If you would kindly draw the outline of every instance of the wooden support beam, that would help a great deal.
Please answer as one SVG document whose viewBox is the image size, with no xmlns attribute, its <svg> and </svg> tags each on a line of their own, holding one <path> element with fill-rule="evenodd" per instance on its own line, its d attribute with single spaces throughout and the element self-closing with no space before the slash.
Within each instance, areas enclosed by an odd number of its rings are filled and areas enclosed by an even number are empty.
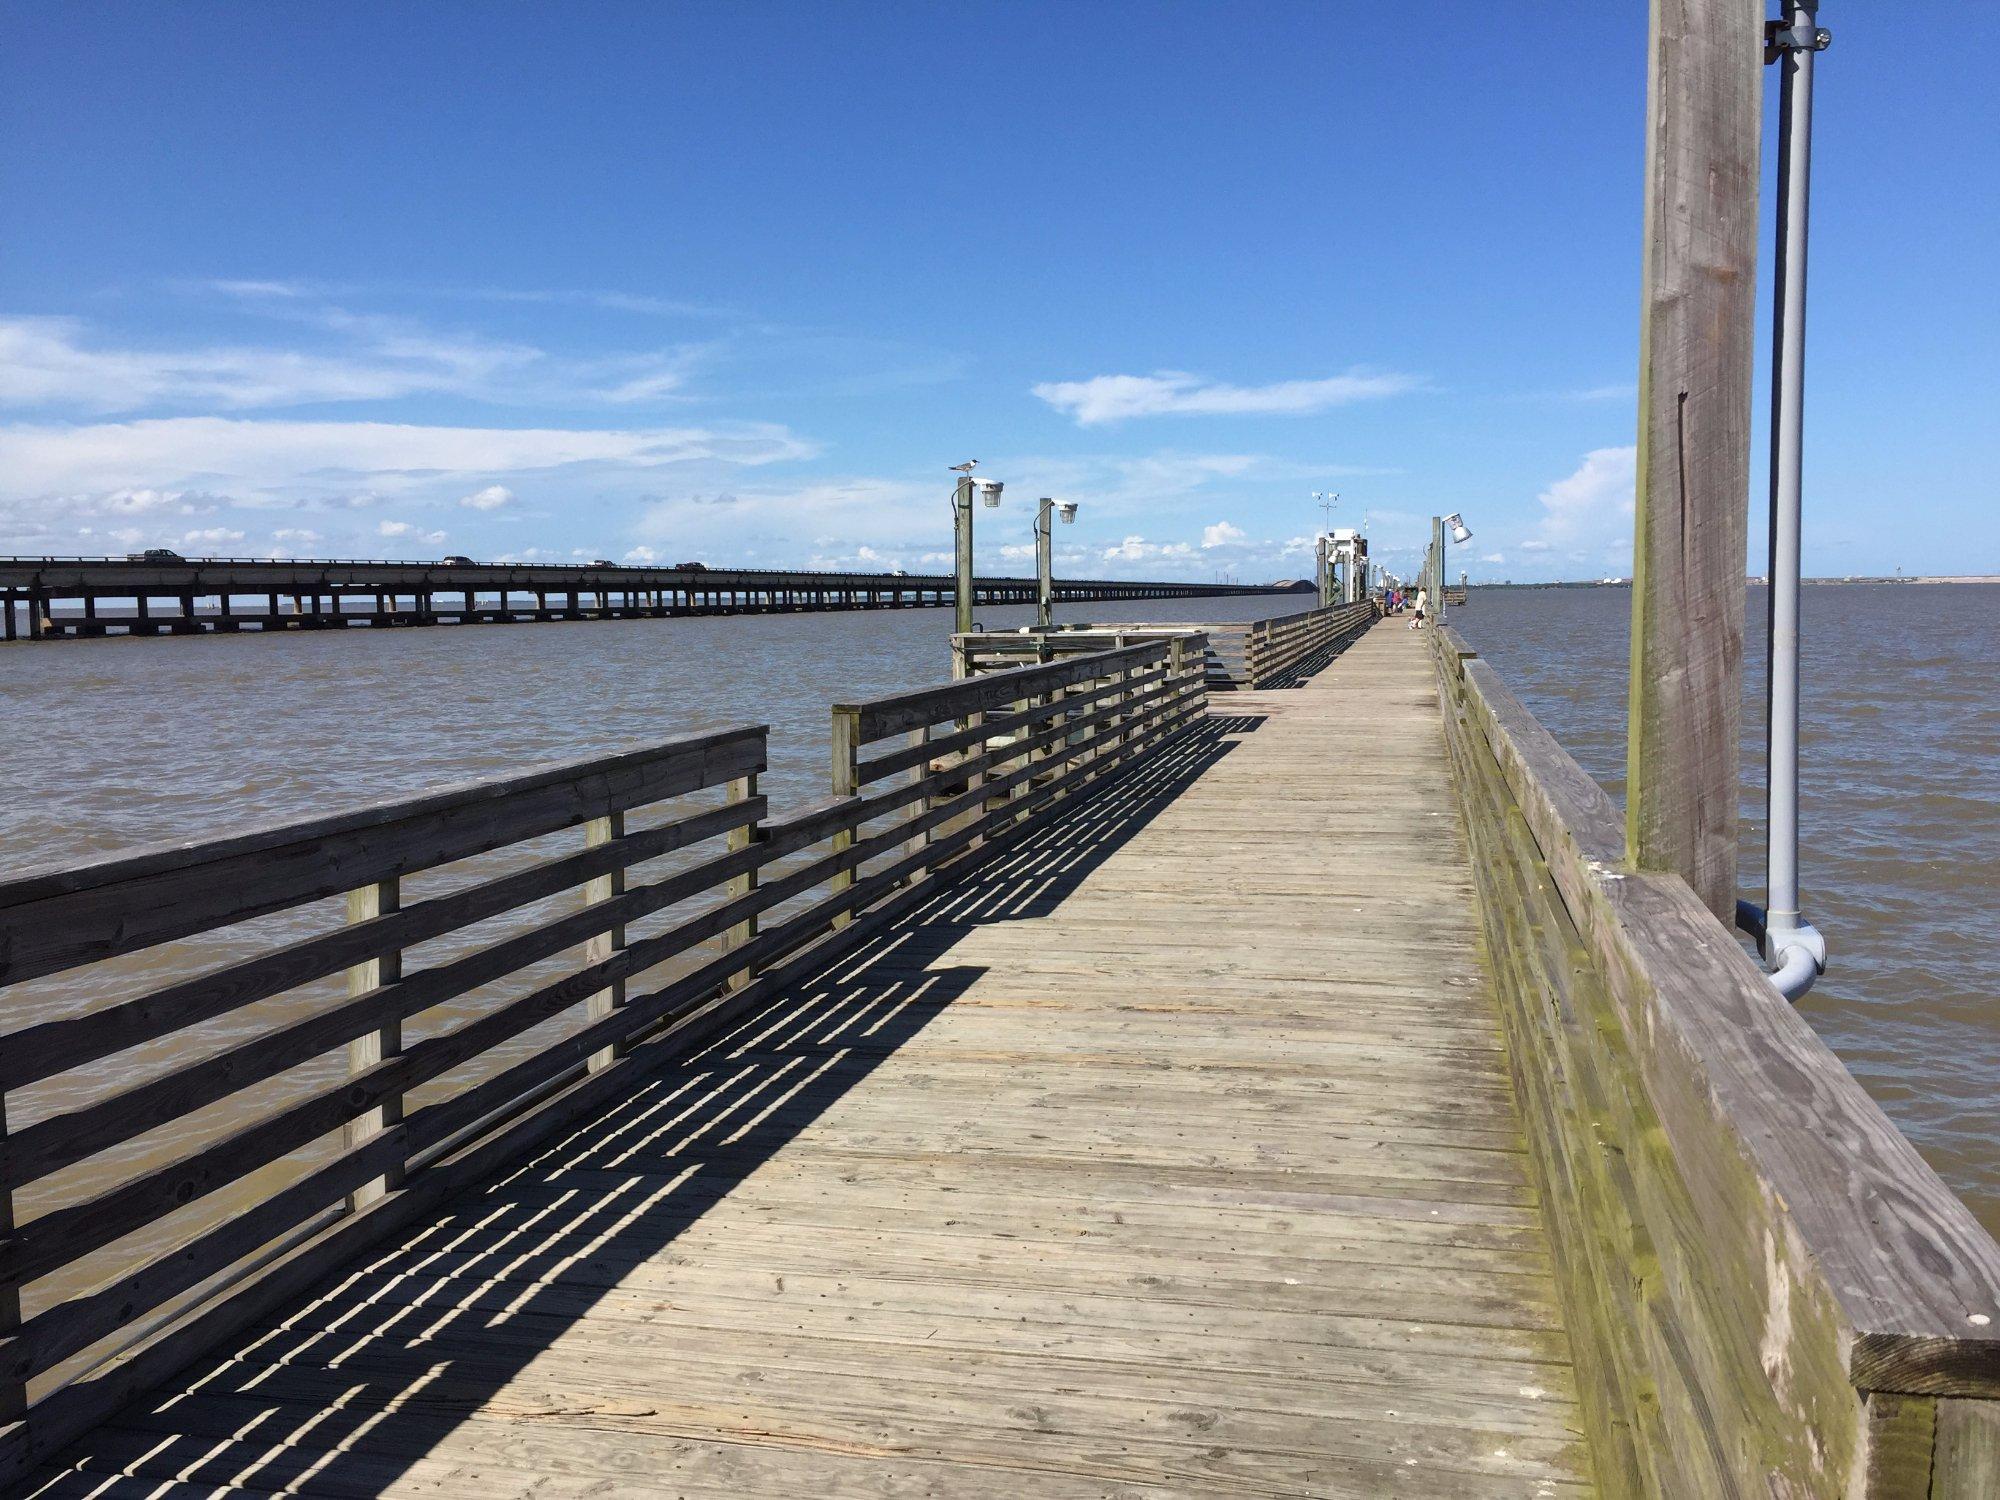
<svg viewBox="0 0 2000 1500">
<path fill-rule="evenodd" d="M 1626 822 L 1628 858 L 1636 868 L 1681 874 L 1716 917 L 1732 922 L 1736 892 L 1738 760 L 1753 348 L 1764 7 L 1759 0 L 1653 0 L 1649 55 L 1646 191 Z"/>
</svg>

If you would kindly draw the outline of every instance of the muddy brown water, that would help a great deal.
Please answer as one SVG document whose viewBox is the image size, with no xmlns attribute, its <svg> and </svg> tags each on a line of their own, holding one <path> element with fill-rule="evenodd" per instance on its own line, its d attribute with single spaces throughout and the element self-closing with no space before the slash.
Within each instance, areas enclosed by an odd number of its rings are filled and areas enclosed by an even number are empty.
<svg viewBox="0 0 2000 1500">
<path fill-rule="evenodd" d="M 828 705 L 944 680 L 949 612 L 930 610 L 76 642 L 0 650 L 0 714 L 10 730 L 0 791 L 0 871 L 316 813 L 734 723 L 769 723 L 771 764 L 761 786 L 780 810 L 827 791 Z M 1991 796 L 2000 722 L 1982 676 L 2000 651 L 2000 588 L 1836 586 L 1807 591 L 1805 859 L 1806 908 L 1832 941 L 1835 967 L 1803 1009 L 1858 1076 L 1989 1224 L 2000 1228 L 2000 1155 L 1992 1147 L 1992 1101 L 2000 1075 L 2000 1009 L 1991 998 L 1999 945 L 2000 819 Z M 1626 590 L 1479 591 L 1453 619 L 1614 798 L 1622 788 Z M 339 918 L 294 913 L 9 992 L 7 1028 L 116 999 Z M 23 1219 L 101 1188 L 331 1081 L 346 1065 L 337 1053 L 56 1176 L 19 1195 Z M 342 991 L 330 980 L 9 1098 L 13 1128 L 314 1010 Z M 136 1254 L 153 1254 L 296 1175 L 332 1143 L 288 1160 L 30 1289 L 28 1311 L 103 1280 Z M 1288 611 L 1306 601 L 1242 598 L 1075 606 L 1065 618 L 1237 620 Z M 1748 755 L 1746 887 L 1757 884 L 1761 754 Z M 433 1012 L 416 1035 L 452 1028 L 508 997 L 490 989 Z M 981 610 L 987 626 L 1025 624 L 1029 609 Z M 546 1043 L 554 1027 L 522 1036 L 501 1062 Z M 1748 697 L 1762 701 L 1755 662 Z"/>
</svg>

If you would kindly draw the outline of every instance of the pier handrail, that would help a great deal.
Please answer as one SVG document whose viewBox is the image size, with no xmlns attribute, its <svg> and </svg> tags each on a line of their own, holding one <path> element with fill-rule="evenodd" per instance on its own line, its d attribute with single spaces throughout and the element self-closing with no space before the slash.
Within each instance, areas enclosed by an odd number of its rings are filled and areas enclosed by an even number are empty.
<svg viewBox="0 0 2000 1500">
<path fill-rule="evenodd" d="M 1376 607 L 1371 600 L 1293 613 L 1252 622 L 1245 641 L 1244 662 L 1250 688 L 1261 688 L 1288 683 L 1330 648 L 1374 619 Z"/>
<path fill-rule="evenodd" d="M 1453 631 L 1434 632 L 1449 742 L 1512 1056 L 1566 1305 L 1587 1423 L 1606 1492 L 1669 1496 L 1763 1492 L 1772 1474 L 1812 1477 L 1803 1494 L 1956 1496 L 1986 1493 L 2000 1461 L 2000 1248 L 1680 877 L 1626 870 L 1623 821 L 1601 790 Z"/>
<path fill-rule="evenodd" d="M 777 815 L 758 791 L 768 728 L 725 729 L 332 814 L 0 878 L 0 987 L 69 973 L 85 993 L 120 983 L 85 967 L 216 933 L 215 946 L 134 994 L 17 1027 L 0 1038 L 0 1096 L 64 1078 L 184 1035 L 187 1051 L 166 1061 L 140 1054 L 127 1080 L 0 1134 L 0 1484 L 247 1323 L 281 1309 L 331 1268 L 431 1213 L 442 1200 L 633 1087 L 640 1069 L 658 1067 L 1034 828 L 1051 805 L 1138 761 L 1189 726 L 1205 707 L 1198 636 L 1192 648 L 1161 642 L 835 707 L 833 796 Z M 89 1162 L 91 1186 L 16 1226 L 16 1194 Z M 120 1149 L 162 1130 L 178 1130 L 169 1159 L 136 1167 L 106 1188 Z M 344 975 L 346 992 L 276 1016 L 255 1006 Z M 22 1289 L 58 1272 L 75 1282 L 23 1317 Z M 256 1175 L 257 1189 L 224 1209 L 214 1194 Z M 227 1016 L 240 1028 L 224 1039 L 194 1030 Z M 286 932 L 243 928 L 285 913 Z M 858 758 L 891 737 L 903 747 Z"/>
</svg>

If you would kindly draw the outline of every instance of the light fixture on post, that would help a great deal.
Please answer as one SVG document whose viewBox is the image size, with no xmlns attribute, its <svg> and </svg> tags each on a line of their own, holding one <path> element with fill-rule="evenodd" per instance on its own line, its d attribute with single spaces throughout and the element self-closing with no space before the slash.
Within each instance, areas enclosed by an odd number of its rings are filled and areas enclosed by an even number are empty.
<svg viewBox="0 0 2000 1500">
<path fill-rule="evenodd" d="M 1063 524 L 1073 524 L 1078 510 L 1077 502 L 1057 502 L 1046 496 L 1040 499 L 1034 528 L 1037 562 L 1037 623 L 1044 630 L 1051 628 L 1053 623 L 1052 535 L 1054 515 L 1059 515 Z"/>
<path fill-rule="evenodd" d="M 1445 618 L 1446 536 L 1453 542 L 1462 544 L 1470 540 L 1473 534 L 1465 524 L 1461 513 L 1452 513 L 1440 519 L 1434 517 L 1433 545 L 1427 584 L 1430 595 L 1430 606 L 1435 619 L 1441 626 Z"/>
<path fill-rule="evenodd" d="M 1000 503 L 1004 483 L 996 480 L 974 480 L 972 473 L 978 461 L 972 460 L 951 467 L 959 476 L 952 496 L 956 566 L 954 628 L 956 634 L 970 634 L 973 628 L 973 497 L 976 488 L 986 508 L 996 508 Z"/>
</svg>

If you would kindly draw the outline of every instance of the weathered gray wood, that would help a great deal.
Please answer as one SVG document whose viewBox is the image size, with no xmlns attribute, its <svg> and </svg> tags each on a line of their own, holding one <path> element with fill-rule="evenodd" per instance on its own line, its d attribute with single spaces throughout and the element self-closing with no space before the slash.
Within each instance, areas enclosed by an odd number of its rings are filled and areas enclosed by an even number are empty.
<svg viewBox="0 0 2000 1500">
<path fill-rule="evenodd" d="M 725 946 L 734 949 L 748 945 L 758 934 L 758 917 L 745 899 L 757 890 L 759 876 L 753 865 L 731 879 L 725 889 L 729 904 L 746 913 L 740 921 L 728 928 L 724 937 Z M 728 837 L 730 852 L 737 854 L 752 854 L 762 832 L 753 824 L 734 830 Z M 752 800 L 759 795 L 755 773 L 730 781 L 726 793 L 729 803 L 738 804 Z M 742 988 L 756 976 L 754 966 L 747 966 L 731 974 L 729 981 L 730 988 Z"/>
<path fill-rule="evenodd" d="M 822 902 L 709 959 L 672 1032 L 593 1076 L 580 1072 L 533 1115 L 412 1174 L 406 1186 L 178 1331 L 62 1394 L 22 1451 L 31 1458 L 261 1312 L 282 1316 L 65 1457 L 69 1473 L 313 1493 L 642 1494 L 661 1485 L 699 1495 L 1244 1493 L 1583 1496 L 1573 1391 L 1490 1016 L 1479 1001 L 1470 885 L 1449 858 L 1456 841 L 1433 711 L 1405 700 L 1424 667 L 1414 638 L 1387 631 L 1311 688 L 1250 700 L 1258 724 L 1226 748 L 1196 728 L 1206 693 L 1198 667 L 1088 727 L 1056 704 L 1034 734 L 990 750 L 993 779 L 973 796 L 1023 795 L 913 851 L 904 817 L 758 887 L 754 899 L 887 839 L 846 894 L 863 915 L 836 931 Z M 438 1185 L 466 1183 L 608 1105 L 616 1111 L 475 1200 L 445 1204 Z M 1370 1041 L 1355 1037 L 1328 955 L 1347 984 L 1375 988 L 1416 1020 Z M 311 1273 L 398 1240 L 405 1246 L 314 1298 Z M 1290 877 L 1285 901 L 1230 883 L 1258 826 L 1257 871 Z M 684 1049 L 698 1026 L 724 1041 L 669 1078 L 640 1068 Z M 1388 718 L 1358 710 L 1383 679 L 1401 687 Z M 740 992 L 718 991 L 729 970 L 772 964 Z M 618 1019 L 641 1024 L 654 997 L 632 993 Z M 1128 882 L 1154 893 L 1155 911 L 1135 911 Z M 1292 815 L 1270 827 L 1274 787 Z"/>
<path fill-rule="evenodd" d="M 836 799 L 851 799 L 859 792 L 862 780 L 859 766 L 860 732 L 859 709 L 837 707 L 832 710 L 830 742 L 830 793 Z M 833 849 L 838 853 L 852 846 L 854 836 L 851 826 L 833 834 Z M 853 872 L 844 870 L 834 878 L 833 889 L 837 892 L 847 890 L 853 883 Z M 851 918 L 845 912 L 838 920 L 842 925 Z"/>
<path fill-rule="evenodd" d="M 402 1052 L 402 1016 L 390 1015 L 383 1024 L 350 1040 L 346 1052 L 349 1077 L 366 1075 Z M 403 1100 L 400 1092 L 387 1093 L 344 1125 L 347 1151 L 354 1154 L 376 1137 L 402 1124 Z M 394 949 L 353 967 L 348 973 L 348 994 L 353 997 L 371 996 L 402 980 L 402 953 Z M 362 923 L 394 913 L 400 907 L 400 884 L 391 878 L 348 893 L 347 911 L 349 923 Z M 394 1161 L 377 1178 L 356 1187 L 348 1198 L 349 1211 L 358 1211 L 401 1184 L 403 1164 Z"/>
<path fill-rule="evenodd" d="M 1736 886 L 1739 731 L 1762 97 L 1764 5 L 1758 0 L 1654 0 L 1649 42 L 1644 251 L 1630 688 L 1630 731 L 1626 797 L 1629 856 L 1637 868 L 1679 874 L 1718 919 L 1733 922 Z"/>
<path fill-rule="evenodd" d="M 1947 1398 L 1937 1401 L 1932 1493 L 1928 1500 L 1989 1500 L 2000 1491 L 2000 1402 Z"/>
<path fill-rule="evenodd" d="M 11 1034 L 0 1058 L 0 1087 L 16 1088 L 150 1041 L 352 966 L 390 949 L 406 948 L 592 880 L 612 870 L 681 849 L 765 815 L 764 802 L 701 810 L 631 834 L 622 847 L 607 847 L 537 865 L 447 894 L 409 903 L 382 918 L 325 932 L 102 1009 L 27 1026 Z"/>
<path fill-rule="evenodd" d="M 585 905 L 604 904 L 624 894 L 626 887 L 625 866 L 632 861 L 626 858 L 585 884 L 583 898 Z M 620 844 L 626 835 L 625 816 L 621 811 L 585 824 L 586 847 L 593 850 Z M 602 963 L 626 947 L 625 925 L 616 924 L 587 941 L 584 957 L 586 965 Z M 621 977 L 586 1000 L 586 1018 L 600 1021 L 624 1004 L 626 980 Z M 616 1059 L 615 1045 L 591 1056 L 588 1065 L 592 1071 L 600 1070 Z M 741 807 L 745 798 L 731 805 Z"/>
<path fill-rule="evenodd" d="M 654 747 L 555 766 L 313 820 L 272 825 L 189 845 L 169 845 L 0 881 L 0 982 L 13 983 L 239 921 L 477 854 L 607 814 L 699 789 L 764 767 L 764 731 L 760 726 L 689 736 Z"/>
<path fill-rule="evenodd" d="M 836 710 L 858 710 L 860 743 L 865 744 L 978 711 L 986 711 L 1060 687 L 1165 660 L 1169 650 L 1162 640 L 1042 665 L 1026 666 L 980 676 L 946 686 L 886 697 L 858 705 L 836 705 Z"/>
<path fill-rule="evenodd" d="M 24 1380 L 46 1371 L 224 1271 L 262 1247 L 346 1202 L 363 1187 L 401 1169 L 405 1155 L 401 1128 L 377 1136 L 182 1245 L 165 1257 L 145 1264 L 96 1291 L 49 1307 L 24 1326 L 9 1363 L 9 1378 Z"/>
<path fill-rule="evenodd" d="M 1601 793 L 1492 675 L 1446 636 L 1437 641 L 1461 788 L 1491 787 L 1466 800 L 1475 843 L 1520 868 L 1513 895 L 1482 874 L 1489 939 L 1511 1007 L 1510 1031 L 1559 1237 L 1588 1224 L 1565 1264 L 1572 1324 L 1610 1364 L 1584 1386 L 1601 1454 L 1618 1449 L 1617 1423 L 1629 1423 L 1632 1488 L 1670 1496 L 1706 1487 L 1686 1466 L 1712 1453 L 1718 1482 L 1749 1488 L 1775 1469 L 1806 1494 L 1892 1494 L 1910 1481 L 1931 1394 L 2000 1396 L 2000 1349 L 1986 1311 L 2000 1301 L 2000 1250 L 1679 878 L 1621 872 L 1615 816 Z M 1538 957 L 1550 923 L 1573 935 Z M 1635 1284 L 1629 1266 L 1643 1259 L 1658 1270 Z"/>
</svg>

